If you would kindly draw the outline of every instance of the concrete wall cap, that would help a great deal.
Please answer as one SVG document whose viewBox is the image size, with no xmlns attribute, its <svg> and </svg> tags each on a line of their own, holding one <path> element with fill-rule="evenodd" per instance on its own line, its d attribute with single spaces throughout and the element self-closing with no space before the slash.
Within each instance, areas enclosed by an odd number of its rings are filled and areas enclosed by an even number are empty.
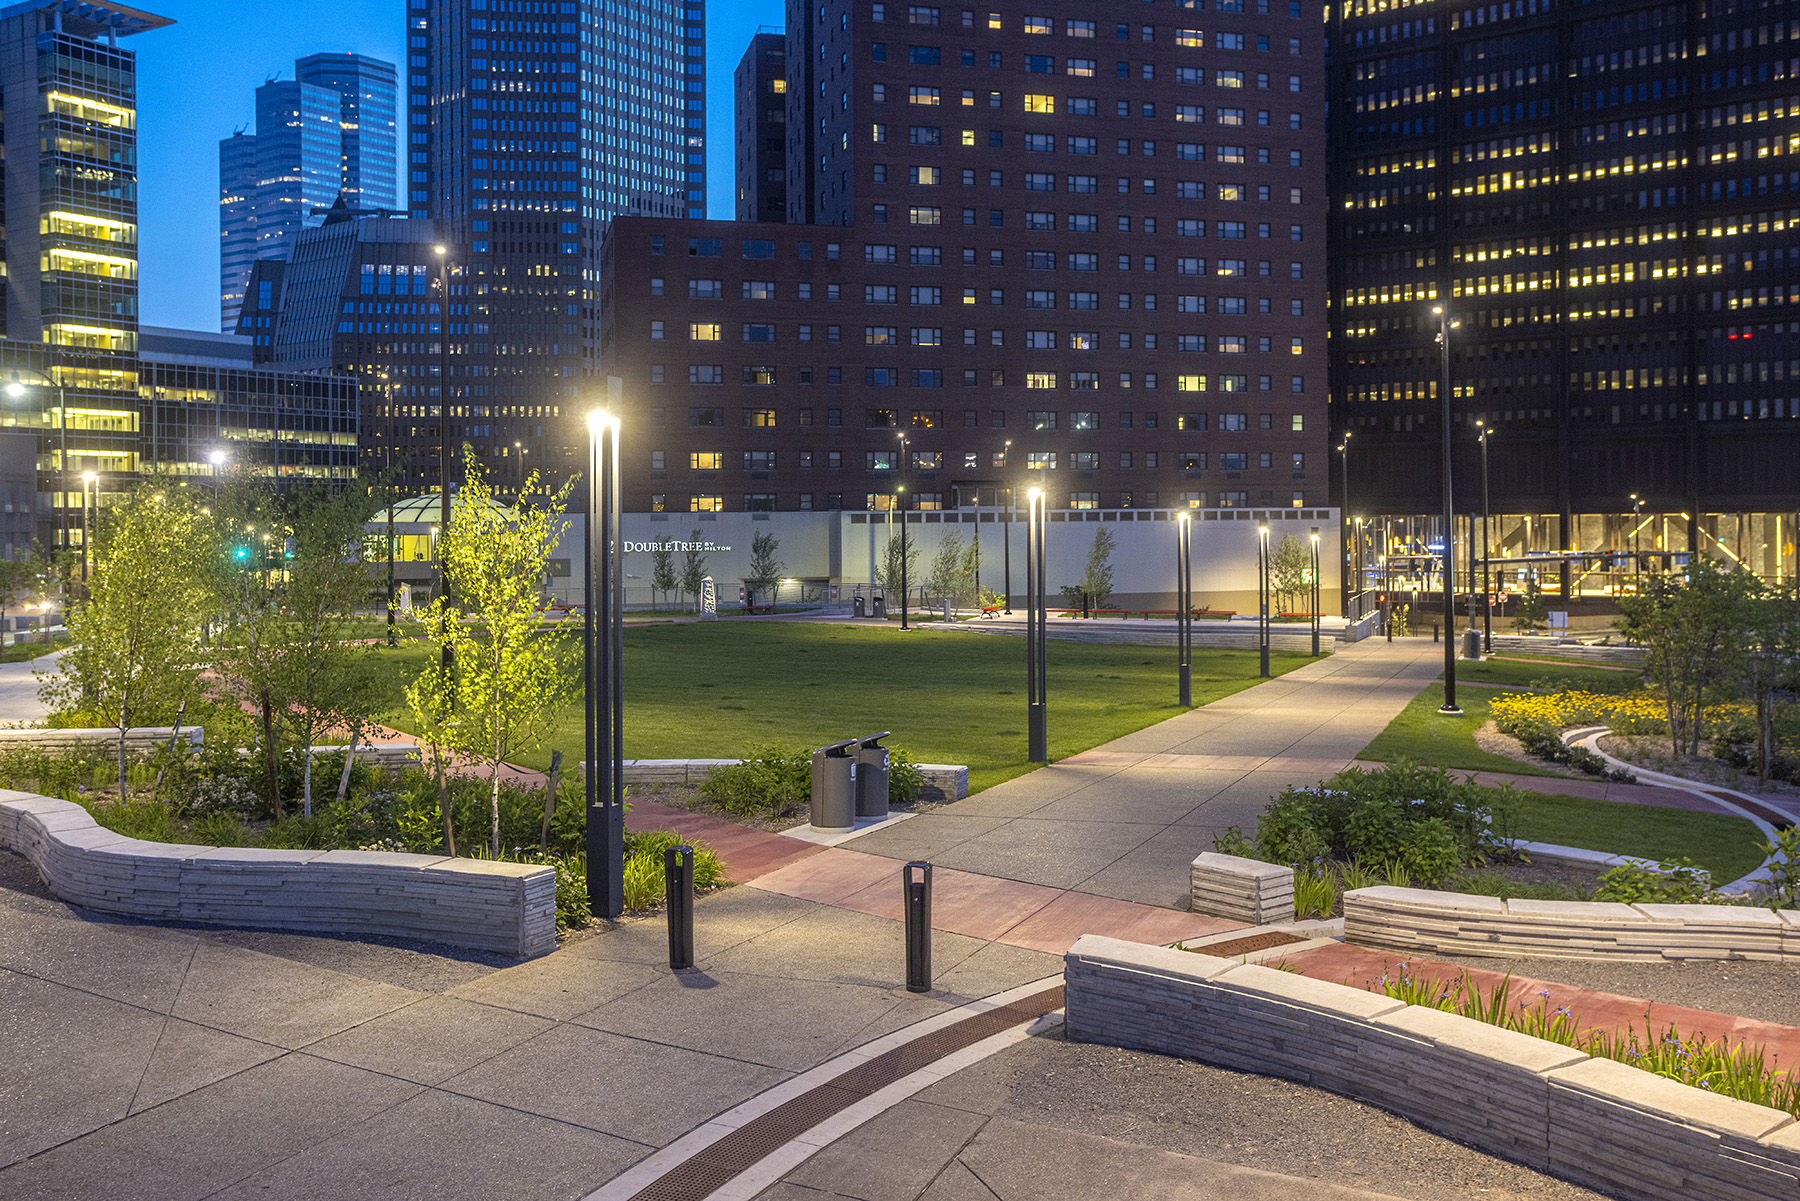
<svg viewBox="0 0 1800 1201">
<path fill-rule="evenodd" d="M 106 828 L 96 825 L 92 827 L 58 831 L 57 841 L 65 846 L 80 848 L 85 851 L 97 851 L 103 848 L 117 852 L 121 843 L 138 844 L 141 840 L 132 839 Z"/>
<path fill-rule="evenodd" d="M 1343 895 L 1347 904 L 1352 899 L 1358 899 L 1492 913 L 1504 913 L 1504 903 L 1498 898 L 1383 885 L 1348 891 Z"/>
<path fill-rule="evenodd" d="M 1695 904 L 1654 904 L 1640 903 L 1632 906 L 1651 920 L 1679 922 L 1692 925 L 1711 924 L 1746 925 L 1762 925 L 1779 928 L 1785 924 L 1775 911 L 1757 907 Z"/>
<path fill-rule="evenodd" d="M 1199 981 L 1209 980 L 1222 974 L 1234 965 L 1232 960 L 1167 947 L 1142 944 L 1100 935 L 1082 935 L 1065 954 L 1066 963 L 1088 963 Z"/>
<path fill-rule="evenodd" d="M 72 802 L 11 790 L 0 791 L 0 808 L 4 808 L 17 812 L 39 813 L 82 808 Z"/>
<path fill-rule="evenodd" d="M 388 868 L 422 868 L 446 862 L 444 855 L 338 849 L 325 852 L 312 862 L 322 865 L 373 866 Z"/>
<path fill-rule="evenodd" d="M 1645 917 L 1629 904 L 1608 902 L 1588 902 L 1528 899 L 1511 899 L 1506 902 L 1506 912 L 1512 915 L 1573 918 L 1591 922 L 1643 922 Z"/>
<path fill-rule="evenodd" d="M 1347 985 L 1318 980 L 1266 966 L 1231 962 L 1230 970 L 1220 974 L 1214 979 L 1215 984 L 1314 1008 L 1326 1010 L 1348 1017 L 1370 1020 L 1406 1007 L 1405 1003 L 1373 992 Z"/>
<path fill-rule="evenodd" d="M 1619 1104 L 1628 1104 L 1677 1121 L 1752 1140 L 1761 1139 L 1793 1123 L 1793 1117 L 1783 1111 L 1719 1095 L 1608 1059 L 1592 1059 L 1550 1072 L 1547 1077 L 1554 1084 Z"/>
<path fill-rule="evenodd" d="M 501 877 L 528 878 L 544 873 L 554 873 L 554 867 L 547 865 L 521 864 L 489 860 L 457 857 L 459 858 L 442 858 L 438 862 L 421 868 L 424 872 L 453 872 L 465 874 Z"/>
<path fill-rule="evenodd" d="M 1251 876 L 1259 879 L 1276 877 L 1293 872 L 1290 867 L 1242 857 L 1213 852 L 1203 852 L 1193 860 L 1192 867 L 1224 871 Z"/>
<path fill-rule="evenodd" d="M 1800 928 L 1800 910 L 1779 910 L 1779 916 L 1783 919 L 1784 924 L 1791 927 Z"/>
<path fill-rule="evenodd" d="M 89 853 L 102 857 L 111 857 L 141 859 L 160 859 L 172 861 L 186 860 L 218 848 L 197 844 L 173 844 L 126 838 L 119 842 L 89 849 Z M 63 842 L 69 841 L 68 835 L 62 835 Z"/>
<path fill-rule="evenodd" d="M 322 851 L 309 849 L 237 848 L 212 847 L 190 857 L 196 864 L 252 864 L 257 865 L 306 863 L 322 855 Z"/>
<path fill-rule="evenodd" d="M 1376 1024 L 1404 1031 L 1430 1040 L 1438 1045 L 1466 1052 L 1535 1074 L 1541 1074 L 1588 1059 L 1585 1053 L 1563 1045 L 1450 1012 L 1412 1004 L 1404 1009 L 1375 1019 Z"/>
</svg>

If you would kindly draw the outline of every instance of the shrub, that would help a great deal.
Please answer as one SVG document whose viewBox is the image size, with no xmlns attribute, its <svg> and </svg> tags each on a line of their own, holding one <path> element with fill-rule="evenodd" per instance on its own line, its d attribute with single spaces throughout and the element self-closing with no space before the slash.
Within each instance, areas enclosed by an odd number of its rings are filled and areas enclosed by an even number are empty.
<svg viewBox="0 0 1800 1201">
<path fill-rule="evenodd" d="M 1332 849 L 1329 830 L 1317 799 L 1312 792 L 1289 789 L 1278 796 L 1258 820 L 1257 846 L 1264 861 L 1294 865 L 1308 863 L 1323 857 Z"/>
<path fill-rule="evenodd" d="M 1372 862 L 1383 862 L 1400 856 L 1406 839 L 1406 817 L 1399 806 L 1384 798 L 1369 796 L 1359 802 L 1351 814 L 1347 824 L 1346 846 L 1349 852 L 1360 859 Z"/>
<path fill-rule="evenodd" d="M 1240 827 L 1232 826 L 1222 832 L 1214 835 L 1212 841 L 1215 853 L 1253 859 L 1259 858 L 1258 848 L 1244 833 Z"/>
<path fill-rule="evenodd" d="M 890 748 L 889 767 L 889 790 L 890 802 L 894 804 L 914 804 L 922 794 L 925 782 L 924 776 L 910 753 L 902 748 Z M 810 799 L 810 759 L 808 765 L 808 791 Z"/>
<path fill-rule="evenodd" d="M 629 909 L 653 909 L 665 901 L 667 884 L 665 851 L 684 844 L 684 839 L 676 832 L 669 829 L 627 833 L 625 847 L 625 906 Z M 723 866 L 713 851 L 702 842 L 685 842 L 694 849 L 694 885 L 697 890 L 711 889 L 724 883 Z"/>
<path fill-rule="evenodd" d="M 1766 903 L 1772 909 L 1800 909 L 1800 826 L 1789 826 L 1777 831 L 1773 840 L 1766 842 L 1764 846 L 1770 872 L 1769 894 Z"/>
<path fill-rule="evenodd" d="M 755 748 L 741 763 L 715 767 L 700 786 L 701 795 L 727 812 L 745 816 L 779 818 L 796 811 L 810 801 L 811 779 L 811 756 L 809 751 L 775 744 Z"/>
<path fill-rule="evenodd" d="M 1674 861 L 1663 861 L 1656 870 L 1632 862 L 1603 872 L 1592 900 L 1628 903 L 1664 903 L 1679 904 L 1700 902 L 1710 890 L 1710 874 L 1685 857 Z"/>
<path fill-rule="evenodd" d="M 1444 818 L 1434 816 L 1412 824 L 1406 835 L 1400 858 L 1409 872 L 1426 886 L 1435 886 L 1464 862 L 1455 832 Z"/>
</svg>

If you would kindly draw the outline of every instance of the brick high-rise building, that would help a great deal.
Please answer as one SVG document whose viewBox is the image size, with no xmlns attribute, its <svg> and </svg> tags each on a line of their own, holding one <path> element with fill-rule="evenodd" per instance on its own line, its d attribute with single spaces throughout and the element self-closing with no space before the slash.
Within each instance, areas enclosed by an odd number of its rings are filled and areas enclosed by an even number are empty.
<svg viewBox="0 0 1800 1201">
<path fill-rule="evenodd" d="M 1226 12 L 1162 0 L 1109 10 L 1065 0 L 997 10 L 840 0 L 819 7 L 793 0 L 788 9 L 788 224 L 616 219 L 602 257 L 603 362 L 626 388 L 627 507 L 654 510 L 885 508 L 903 485 L 911 507 L 930 509 L 1005 499 L 1013 489 L 1043 486 L 1054 508 L 1326 506 L 1322 35 L 1295 0 L 1232 0 Z"/>
<path fill-rule="evenodd" d="M 786 40 L 784 34 L 759 31 L 751 40 L 734 74 L 736 190 L 735 197 L 737 221 L 785 221 L 787 209 L 786 88 Z"/>
<path fill-rule="evenodd" d="M 1350 504 L 1374 521 L 1365 554 L 1424 549 L 1441 535 L 1440 364 L 1432 307 L 1441 303 L 1462 326 L 1451 336 L 1455 503 L 1459 518 L 1481 510 L 1481 461 L 1476 421 L 1487 427 L 1494 553 L 1661 550 L 1719 556 L 1771 577 L 1793 576 L 1800 487 L 1800 163 L 1800 3 L 1724 0 L 1675 5 L 1638 0 L 1526 0 L 1447 8 L 1352 1 L 1331 6 L 1334 426 L 1349 434 Z M 1621 558 L 1616 569 L 1548 573 L 1542 582 L 1569 595 L 1631 586 L 1631 567 Z"/>
</svg>

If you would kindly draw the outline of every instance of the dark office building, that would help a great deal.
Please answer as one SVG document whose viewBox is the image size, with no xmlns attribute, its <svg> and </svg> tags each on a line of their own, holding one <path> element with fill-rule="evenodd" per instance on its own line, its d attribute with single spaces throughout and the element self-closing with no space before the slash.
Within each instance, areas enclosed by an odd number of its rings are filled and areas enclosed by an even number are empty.
<svg viewBox="0 0 1800 1201">
<path fill-rule="evenodd" d="M 448 403 L 455 436 L 501 477 L 515 473 L 519 450 L 554 480 L 580 470 L 587 430 L 575 417 L 598 369 L 595 320 L 598 255 L 603 225 L 619 212 L 701 218 L 706 210 L 704 8 L 700 0 L 412 0 L 408 13 L 408 198 L 412 217 L 433 220 L 451 258 Z"/>
<path fill-rule="evenodd" d="M 751 40 L 734 74 L 736 186 L 736 220 L 784 222 L 787 210 L 787 188 L 785 34 L 759 31 Z"/>
<path fill-rule="evenodd" d="M 1323 125 L 1320 34 L 1296 2 L 1252 5 L 1265 11 L 1209 11 L 1159 0 L 1116 10 L 1117 22 L 1071 0 L 996 11 L 846 1 L 810 8 L 797 0 L 788 7 L 789 225 L 615 220 L 603 260 L 605 369 L 622 378 L 627 399 L 627 507 L 685 511 L 887 507 L 903 485 L 911 508 L 991 503 L 1014 488 L 1043 487 L 1053 508 L 1326 506 Z"/>
<path fill-rule="evenodd" d="M 1792 575 L 1800 477 L 1800 165 L 1800 3 L 1521 0 L 1456 8 L 1357 1 L 1330 7 L 1328 52 L 1332 84 L 1332 396 L 1335 433 L 1347 435 L 1351 510 L 1371 519 L 1365 565 L 1437 539 L 1442 490 L 1440 370 L 1433 305 L 1461 323 L 1451 335 L 1455 502 L 1461 516 L 1479 510 L 1482 470 L 1475 423 L 1489 427 L 1489 466 L 1495 552 L 1661 549 L 1721 556 L 1768 575 Z M 1571 593 L 1605 591 L 1623 576 L 1575 570 L 1566 581 Z"/>
<path fill-rule="evenodd" d="M 341 201 L 320 226 L 299 232 L 289 260 L 259 261 L 247 287 L 239 331 L 253 341 L 257 362 L 296 373 L 355 375 L 361 383 L 361 466 L 372 475 L 393 470 L 404 489 L 423 491 L 435 486 L 440 442 L 436 413 L 439 370 L 439 263 L 432 221 L 349 212 Z"/>
</svg>

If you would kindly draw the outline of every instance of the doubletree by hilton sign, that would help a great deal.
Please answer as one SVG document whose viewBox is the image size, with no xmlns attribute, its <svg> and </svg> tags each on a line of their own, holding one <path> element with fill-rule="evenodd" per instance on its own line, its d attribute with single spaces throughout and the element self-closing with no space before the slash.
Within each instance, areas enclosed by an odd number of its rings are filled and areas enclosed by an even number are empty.
<svg viewBox="0 0 1800 1201">
<path fill-rule="evenodd" d="M 665 549 L 677 553 L 704 552 L 730 552 L 731 546 L 708 541 L 700 542 L 691 542 L 676 540 L 667 540 L 658 542 L 640 542 L 626 541 L 623 545 L 624 553 L 652 553 L 659 549 Z"/>
</svg>

